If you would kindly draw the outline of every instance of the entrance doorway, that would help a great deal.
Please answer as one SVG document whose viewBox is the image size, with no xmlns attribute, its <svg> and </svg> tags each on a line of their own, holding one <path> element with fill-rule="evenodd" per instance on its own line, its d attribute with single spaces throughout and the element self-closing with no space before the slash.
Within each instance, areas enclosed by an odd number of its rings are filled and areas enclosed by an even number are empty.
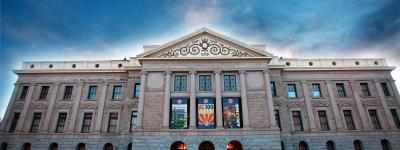
<svg viewBox="0 0 400 150">
<path fill-rule="evenodd" d="M 232 141 L 228 143 L 227 146 L 227 150 L 243 150 L 242 145 L 239 141 Z"/>
<path fill-rule="evenodd" d="M 199 150 L 215 150 L 214 144 L 212 142 L 208 141 L 206 141 L 202 142 L 199 146 Z"/>
<path fill-rule="evenodd" d="M 174 142 L 171 146 L 171 150 L 187 150 L 187 148 L 186 144 L 181 141 L 178 141 Z"/>
</svg>

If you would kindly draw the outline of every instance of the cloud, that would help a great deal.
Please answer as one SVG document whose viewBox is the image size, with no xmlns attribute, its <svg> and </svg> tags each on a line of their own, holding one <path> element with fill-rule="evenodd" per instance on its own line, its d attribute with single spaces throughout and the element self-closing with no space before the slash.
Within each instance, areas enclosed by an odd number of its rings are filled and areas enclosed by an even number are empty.
<svg viewBox="0 0 400 150">
<path fill-rule="evenodd" d="M 186 28 L 192 28 L 190 29 L 201 27 L 199 26 L 204 26 L 208 25 L 220 16 L 220 12 L 218 10 L 219 6 L 219 2 L 218 0 L 204 1 L 199 2 L 194 0 L 192 0 L 186 5 L 187 9 L 186 13 L 184 17 L 184 24 Z"/>
</svg>

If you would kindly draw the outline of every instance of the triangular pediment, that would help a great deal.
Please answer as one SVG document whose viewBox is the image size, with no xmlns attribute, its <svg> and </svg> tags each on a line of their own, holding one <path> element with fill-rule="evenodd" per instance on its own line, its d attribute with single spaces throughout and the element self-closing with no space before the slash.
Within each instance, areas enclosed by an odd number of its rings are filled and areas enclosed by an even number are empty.
<svg viewBox="0 0 400 150">
<path fill-rule="evenodd" d="M 206 28 L 203 28 L 197 31 L 178 39 L 159 46 L 152 46 L 150 51 L 149 49 L 143 53 L 138 55 L 138 58 L 231 58 L 254 57 L 274 57 L 271 53 L 266 52 L 266 51 L 255 46 L 252 46 L 210 30 Z"/>
</svg>

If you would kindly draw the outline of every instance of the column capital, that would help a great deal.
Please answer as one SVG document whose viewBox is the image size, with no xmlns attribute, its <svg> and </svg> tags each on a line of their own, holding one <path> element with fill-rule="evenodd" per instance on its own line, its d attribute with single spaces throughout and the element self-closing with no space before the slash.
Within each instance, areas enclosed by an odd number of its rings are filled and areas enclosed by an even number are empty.
<svg viewBox="0 0 400 150">
<path fill-rule="evenodd" d="M 81 81 L 77 83 L 79 84 L 77 85 L 83 86 L 85 83 Z"/>
<path fill-rule="evenodd" d="M 248 72 L 245 70 L 239 70 L 239 73 L 242 74 L 246 74 Z"/>
<path fill-rule="evenodd" d="M 164 75 L 171 75 L 172 73 L 173 72 L 169 70 L 165 70 L 164 73 Z"/>
<path fill-rule="evenodd" d="M 142 71 L 140 72 L 141 76 L 146 75 L 147 75 L 147 71 Z"/>
<path fill-rule="evenodd" d="M 100 84 L 103 86 L 108 86 L 109 82 L 104 82 Z"/>
<path fill-rule="evenodd" d="M 307 84 L 307 81 L 305 80 L 301 80 L 301 84 Z"/>
<path fill-rule="evenodd" d="M 325 80 L 325 83 L 328 84 L 332 84 L 332 80 Z"/>
<path fill-rule="evenodd" d="M 196 74 L 198 72 L 194 70 L 190 70 L 189 73 L 192 74 Z"/>
<path fill-rule="evenodd" d="M 263 72 L 264 74 L 268 74 L 272 72 L 268 69 L 267 69 L 263 70 Z"/>
<path fill-rule="evenodd" d="M 214 70 L 214 73 L 217 74 L 221 74 L 221 70 Z"/>
<path fill-rule="evenodd" d="M 58 86 L 62 83 L 56 82 L 58 83 L 54 83 L 54 85 Z"/>
</svg>

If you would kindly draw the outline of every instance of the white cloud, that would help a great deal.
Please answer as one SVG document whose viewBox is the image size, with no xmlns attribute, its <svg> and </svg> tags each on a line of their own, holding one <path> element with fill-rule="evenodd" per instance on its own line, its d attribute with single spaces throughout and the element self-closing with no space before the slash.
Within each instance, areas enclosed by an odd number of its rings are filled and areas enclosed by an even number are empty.
<svg viewBox="0 0 400 150">
<path fill-rule="evenodd" d="M 204 1 L 203 1 L 199 3 L 193 0 L 191 0 L 188 4 L 186 13 L 184 19 L 184 24 L 187 29 L 199 28 L 199 27 L 208 25 L 220 16 L 220 13 L 218 9 L 219 5 L 217 4 L 219 4 L 218 0 Z"/>
</svg>

